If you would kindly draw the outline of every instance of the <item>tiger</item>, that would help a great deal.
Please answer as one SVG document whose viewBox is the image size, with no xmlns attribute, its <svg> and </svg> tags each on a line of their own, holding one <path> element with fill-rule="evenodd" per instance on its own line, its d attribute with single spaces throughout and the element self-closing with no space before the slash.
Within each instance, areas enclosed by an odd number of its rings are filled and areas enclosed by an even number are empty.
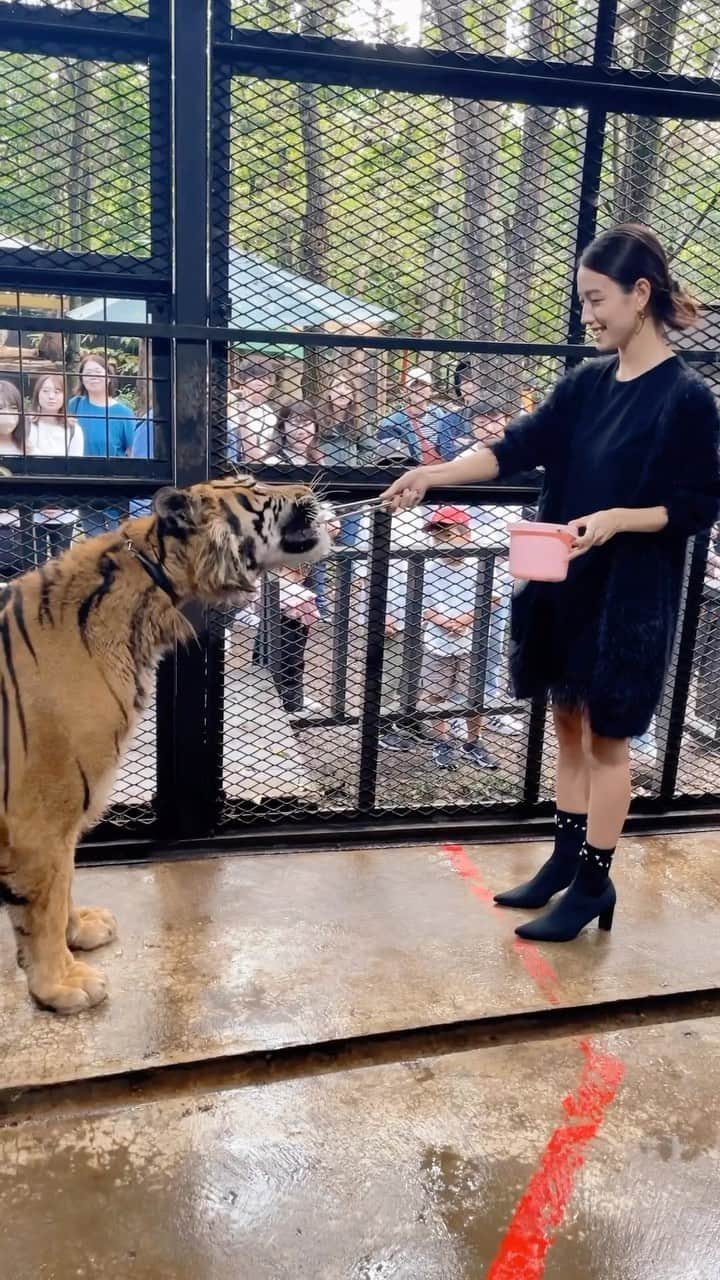
<svg viewBox="0 0 720 1280">
<path fill-rule="evenodd" d="M 76 906 L 71 899 L 75 852 L 79 837 L 96 823 L 106 807 L 122 757 L 152 691 L 157 663 L 165 652 L 196 635 L 182 608 L 193 600 L 203 606 L 240 606 L 253 596 L 260 574 L 284 565 L 310 564 L 328 555 L 331 539 L 324 510 L 310 486 L 295 484 L 264 484 L 248 476 L 232 476 L 182 488 L 166 487 L 155 494 L 150 515 L 124 521 L 117 529 L 76 543 L 62 554 L 6 584 L 0 598 L 0 906 L 6 905 L 15 936 L 18 963 L 25 973 L 30 994 L 40 1007 L 68 1016 L 101 1003 L 108 993 L 104 976 L 72 954 L 104 946 L 116 936 L 116 920 L 106 908 Z"/>
</svg>

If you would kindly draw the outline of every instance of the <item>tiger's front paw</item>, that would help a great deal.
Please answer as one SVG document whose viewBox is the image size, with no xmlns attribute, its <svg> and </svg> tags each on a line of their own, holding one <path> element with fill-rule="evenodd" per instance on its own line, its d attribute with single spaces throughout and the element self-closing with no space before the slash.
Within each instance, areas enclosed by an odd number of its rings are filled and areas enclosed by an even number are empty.
<svg viewBox="0 0 720 1280">
<path fill-rule="evenodd" d="M 87 907 L 79 907 L 71 910 L 67 931 L 67 942 L 69 947 L 78 950 L 91 950 L 107 944 L 117 936 L 117 926 L 115 918 L 109 910 L 103 908 Z"/>
<path fill-rule="evenodd" d="M 29 986 L 31 993 L 39 1004 L 60 1014 L 67 1015 L 83 1011 L 104 1001 L 107 995 L 107 989 L 104 977 L 93 969 L 80 962 L 70 961 L 58 977 L 47 977 L 42 978 L 31 975 L 29 979 Z"/>
</svg>

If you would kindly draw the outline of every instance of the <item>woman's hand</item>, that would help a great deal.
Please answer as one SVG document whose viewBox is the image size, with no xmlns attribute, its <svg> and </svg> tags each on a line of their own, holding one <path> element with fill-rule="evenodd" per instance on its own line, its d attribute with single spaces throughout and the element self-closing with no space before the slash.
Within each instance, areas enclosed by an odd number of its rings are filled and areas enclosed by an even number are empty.
<svg viewBox="0 0 720 1280">
<path fill-rule="evenodd" d="M 408 471 L 391 485 L 382 495 L 390 509 L 394 511 L 402 510 L 411 508 L 422 502 L 430 485 L 432 478 L 429 467 L 417 467 Z"/>
<path fill-rule="evenodd" d="M 574 535 L 574 540 L 570 554 L 570 560 L 574 559 L 584 554 L 592 548 L 602 546 L 624 529 L 621 509 L 604 510 L 569 522 L 568 527 Z"/>
</svg>

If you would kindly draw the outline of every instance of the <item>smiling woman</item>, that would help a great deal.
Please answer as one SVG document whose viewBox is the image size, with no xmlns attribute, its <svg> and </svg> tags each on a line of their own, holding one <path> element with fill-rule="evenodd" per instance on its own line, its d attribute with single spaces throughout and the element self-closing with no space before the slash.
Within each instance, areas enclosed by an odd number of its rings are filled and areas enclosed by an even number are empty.
<svg viewBox="0 0 720 1280">
<path fill-rule="evenodd" d="M 528 582 L 514 595 L 511 632 L 511 669 L 518 697 L 552 697 L 558 745 L 556 845 L 551 857 L 530 882 L 496 896 L 499 905 L 527 908 L 543 907 L 561 888 L 569 890 L 544 917 L 517 930 L 521 937 L 567 942 L 594 918 L 609 930 L 616 900 L 609 870 L 630 802 L 629 738 L 645 733 L 660 698 L 676 625 L 688 537 L 710 528 L 716 518 L 720 488 L 718 457 L 720 426 L 715 400 L 703 381 L 674 354 L 666 331 L 690 326 L 698 314 L 694 302 L 671 277 L 666 253 L 652 230 L 631 223 L 602 234 L 582 254 L 577 280 L 584 318 L 604 356 L 584 362 L 565 377 L 536 412 L 510 425 L 503 439 L 451 463 L 413 469 L 385 494 L 397 506 L 414 505 L 432 487 L 515 475 L 543 465 L 546 474 L 537 518 L 555 524 L 569 524 L 576 534 L 569 574 L 563 583 Z"/>
</svg>

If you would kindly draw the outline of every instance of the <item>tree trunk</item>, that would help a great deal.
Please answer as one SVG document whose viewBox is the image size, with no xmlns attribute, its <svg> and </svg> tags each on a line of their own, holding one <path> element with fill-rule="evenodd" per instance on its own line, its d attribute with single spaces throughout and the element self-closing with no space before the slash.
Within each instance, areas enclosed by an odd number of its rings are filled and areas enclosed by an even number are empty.
<svg viewBox="0 0 720 1280">
<path fill-rule="evenodd" d="M 329 247 L 329 214 L 330 196 L 321 109 L 321 88 L 308 83 L 300 83 L 297 88 L 305 179 L 305 199 L 301 222 L 298 264 L 299 271 L 317 283 L 324 284 L 327 279 L 327 258 Z M 321 0 L 304 0 L 300 17 L 300 31 L 306 35 L 320 36 L 330 34 L 335 26 L 335 5 L 328 6 Z M 303 381 L 304 395 L 310 399 L 320 399 L 325 389 L 324 364 L 322 352 L 316 348 L 308 348 L 305 353 Z"/>
<path fill-rule="evenodd" d="M 326 264 L 329 245 L 329 189 L 327 179 L 323 137 L 317 86 L 298 84 L 298 99 L 305 173 L 305 203 L 302 216 L 299 253 L 299 267 L 302 272 L 318 283 L 326 283 Z"/>
<path fill-rule="evenodd" d="M 507 264 L 503 331 L 506 341 L 523 341 L 527 339 L 530 298 L 539 245 L 544 192 L 547 184 L 548 164 L 555 109 L 538 106 L 526 106 L 524 114 L 519 172 L 514 209 L 507 230 Z M 553 20 L 551 0 L 531 0 L 529 24 L 532 39 L 527 55 L 534 60 L 547 60 L 552 52 Z"/>
<path fill-rule="evenodd" d="M 506 249 L 507 257 L 504 300 L 503 335 L 506 341 L 527 341 L 531 295 L 539 248 L 542 223 L 543 198 L 547 183 L 550 148 L 555 112 L 552 108 L 528 105 L 524 112 L 519 171 L 514 208 L 507 227 Z M 546 60 L 551 56 L 553 41 L 553 17 L 552 0 L 531 0 L 529 19 L 530 41 L 528 56 L 536 60 Z M 513 410 L 519 407 L 524 377 L 520 361 L 514 360 L 506 364 L 503 391 Z"/>
<path fill-rule="evenodd" d="M 658 183 L 663 126 L 660 118 L 630 117 L 627 122 L 624 143 L 624 157 L 615 205 L 615 218 L 616 222 L 637 221 L 647 223 L 651 219 Z M 655 0 L 642 15 L 636 15 L 639 26 L 638 51 L 638 69 L 656 74 L 669 71 L 683 0 Z"/>
<path fill-rule="evenodd" d="M 461 255 L 463 275 L 462 336 L 471 339 L 491 339 L 496 336 L 497 322 L 493 291 L 493 262 L 497 256 L 494 209 L 497 178 L 499 108 L 496 104 L 452 98 L 451 102 L 458 164 L 461 176 L 463 206 Z M 467 48 L 466 0 L 432 0 L 443 49 L 458 52 Z M 504 48 L 504 26 L 501 13 L 496 10 L 493 14 L 493 27 L 483 52 L 501 53 Z"/>
<path fill-rule="evenodd" d="M 437 167 L 434 174 L 435 194 L 432 211 L 432 229 L 424 261 L 422 276 L 423 295 L 420 305 L 422 313 L 421 336 L 435 338 L 442 335 L 451 282 L 450 275 L 456 259 L 454 253 L 449 252 L 448 237 L 454 233 L 448 225 L 448 193 L 451 189 L 454 157 L 450 138 L 447 132 L 440 151 Z M 442 361 L 437 352 L 432 356 L 433 376 L 436 382 Z"/>
<path fill-rule="evenodd" d="M 88 241 L 87 226 L 92 194 L 92 179 L 89 161 L 90 139 L 90 118 L 93 107 L 93 64 L 80 60 L 68 67 L 67 77 L 71 98 L 69 129 L 66 143 L 68 164 L 66 193 L 68 221 L 68 250 L 79 254 L 92 248 Z M 68 334 L 65 340 L 65 355 L 67 367 L 72 368 L 79 364 L 80 346 L 79 334 Z M 79 7 L 89 11 L 96 8 L 95 0 L 79 0 Z M 70 297 L 70 309 L 80 304 L 81 297 Z"/>
</svg>

